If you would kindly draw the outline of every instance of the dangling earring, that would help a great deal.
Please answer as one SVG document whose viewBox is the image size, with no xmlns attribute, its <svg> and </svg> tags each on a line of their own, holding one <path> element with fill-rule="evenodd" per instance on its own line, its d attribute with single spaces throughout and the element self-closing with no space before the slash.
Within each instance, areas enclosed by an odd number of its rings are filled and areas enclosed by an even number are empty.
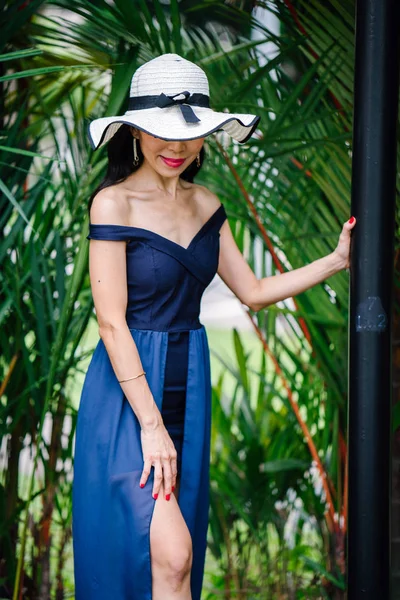
<svg viewBox="0 0 400 600">
<path fill-rule="evenodd" d="M 200 167 L 201 163 L 200 158 L 200 152 L 199 152 L 196 158 L 196 161 L 197 167 Z"/>
<path fill-rule="evenodd" d="M 137 142 L 136 137 L 133 137 L 133 153 L 134 155 L 133 166 L 137 166 L 139 163 L 139 158 L 137 150 Z"/>
</svg>

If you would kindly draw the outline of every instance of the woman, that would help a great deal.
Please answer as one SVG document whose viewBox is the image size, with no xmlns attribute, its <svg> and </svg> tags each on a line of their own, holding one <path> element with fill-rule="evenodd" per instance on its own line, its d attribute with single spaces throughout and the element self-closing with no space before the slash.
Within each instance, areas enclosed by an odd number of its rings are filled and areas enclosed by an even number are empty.
<svg viewBox="0 0 400 600">
<path fill-rule="evenodd" d="M 244 304 L 256 311 L 278 301 L 296 295 L 349 265 L 350 232 L 355 219 L 344 224 L 336 250 L 311 264 L 283 275 L 258 280 L 240 253 L 227 222 L 224 208 L 216 195 L 192 181 L 202 162 L 204 138 L 222 128 L 241 144 L 251 136 L 259 121 L 258 115 L 217 113 L 209 107 L 209 89 L 205 71 L 176 54 L 164 54 L 142 65 L 132 76 L 128 111 L 124 115 L 97 119 L 89 125 L 89 136 L 94 149 L 109 142 L 109 173 L 90 203 L 90 278 L 100 337 L 87 372 L 82 392 L 76 434 L 73 497 L 73 533 L 76 600 L 199 600 L 202 588 L 208 519 L 211 393 L 209 351 L 205 329 L 199 320 L 200 298 L 216 272 Z"/>
</svg>

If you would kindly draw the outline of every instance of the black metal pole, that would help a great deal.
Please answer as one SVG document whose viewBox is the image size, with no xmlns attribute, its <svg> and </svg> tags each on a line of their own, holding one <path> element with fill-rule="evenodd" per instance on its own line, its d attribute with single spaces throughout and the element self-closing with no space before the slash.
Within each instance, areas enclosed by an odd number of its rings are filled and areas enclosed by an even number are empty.
<svg viewBox="0 0 400 600">
<path fill-rule="evenodd" d="M 349 425 L 348 432 L 349 465 L 348 530 L 347 562 L 348 600 L 390 600 L 390 521 L 391 433 L 391 338 L 396 178 L 396 167 L 399 72 L 399 0 L 358 0 L 356 10 L 356 34 L 352 177 L 352 214 L 358 219 L 352 237 L 349 334 Z"/>
</svg>

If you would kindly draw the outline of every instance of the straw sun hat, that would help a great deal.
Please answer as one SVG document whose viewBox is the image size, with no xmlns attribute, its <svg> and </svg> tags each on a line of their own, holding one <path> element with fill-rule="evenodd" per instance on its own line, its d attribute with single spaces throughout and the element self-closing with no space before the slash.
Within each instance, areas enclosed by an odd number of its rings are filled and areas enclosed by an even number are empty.
<svg viewBox="0 0 400 600">
<path fill-rule="evenodd" d="M 128 109 L 123 115 L 110 116 L 95 119 L 89 123 L 88 134 L 93 151 L 100 148 L 112 138 L 122 124 L 127 124 L 154 136 L 170 141 L 191 140 L 203 137 L 222 129 L 240 143 L 246 142 L 257 127 L 260 117 L 252 114 L 217 112 L 211 109 L 209 103 L 209 86 L 206 74 L 199 66 L 174 53 L 165 53 L 143 64 L 134 72 L 131 81 Z"/>
</svg>

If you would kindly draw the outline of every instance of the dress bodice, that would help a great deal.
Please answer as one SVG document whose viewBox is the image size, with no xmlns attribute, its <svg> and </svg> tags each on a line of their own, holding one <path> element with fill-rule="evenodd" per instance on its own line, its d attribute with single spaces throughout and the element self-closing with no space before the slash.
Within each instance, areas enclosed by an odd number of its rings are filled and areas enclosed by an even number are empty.
<svg viewBox="0 0 400 600">
<path fill-rule="evenodd" d="M 195 235 L 187 248 L 167 238 L 150 230 L 139 227 L 110 224 L 89 224 L 89 234 L 86 239 L 126 241 L 126 253 L 128 296 L 126 319 L 130 328 L 164 331 L 175 331 L 200 328 L 199 314 L 202 294 L 217 272 L 219 255 L 219 230 L 226 217 L 225 207 L 221 204 Z"/>
</svg>

